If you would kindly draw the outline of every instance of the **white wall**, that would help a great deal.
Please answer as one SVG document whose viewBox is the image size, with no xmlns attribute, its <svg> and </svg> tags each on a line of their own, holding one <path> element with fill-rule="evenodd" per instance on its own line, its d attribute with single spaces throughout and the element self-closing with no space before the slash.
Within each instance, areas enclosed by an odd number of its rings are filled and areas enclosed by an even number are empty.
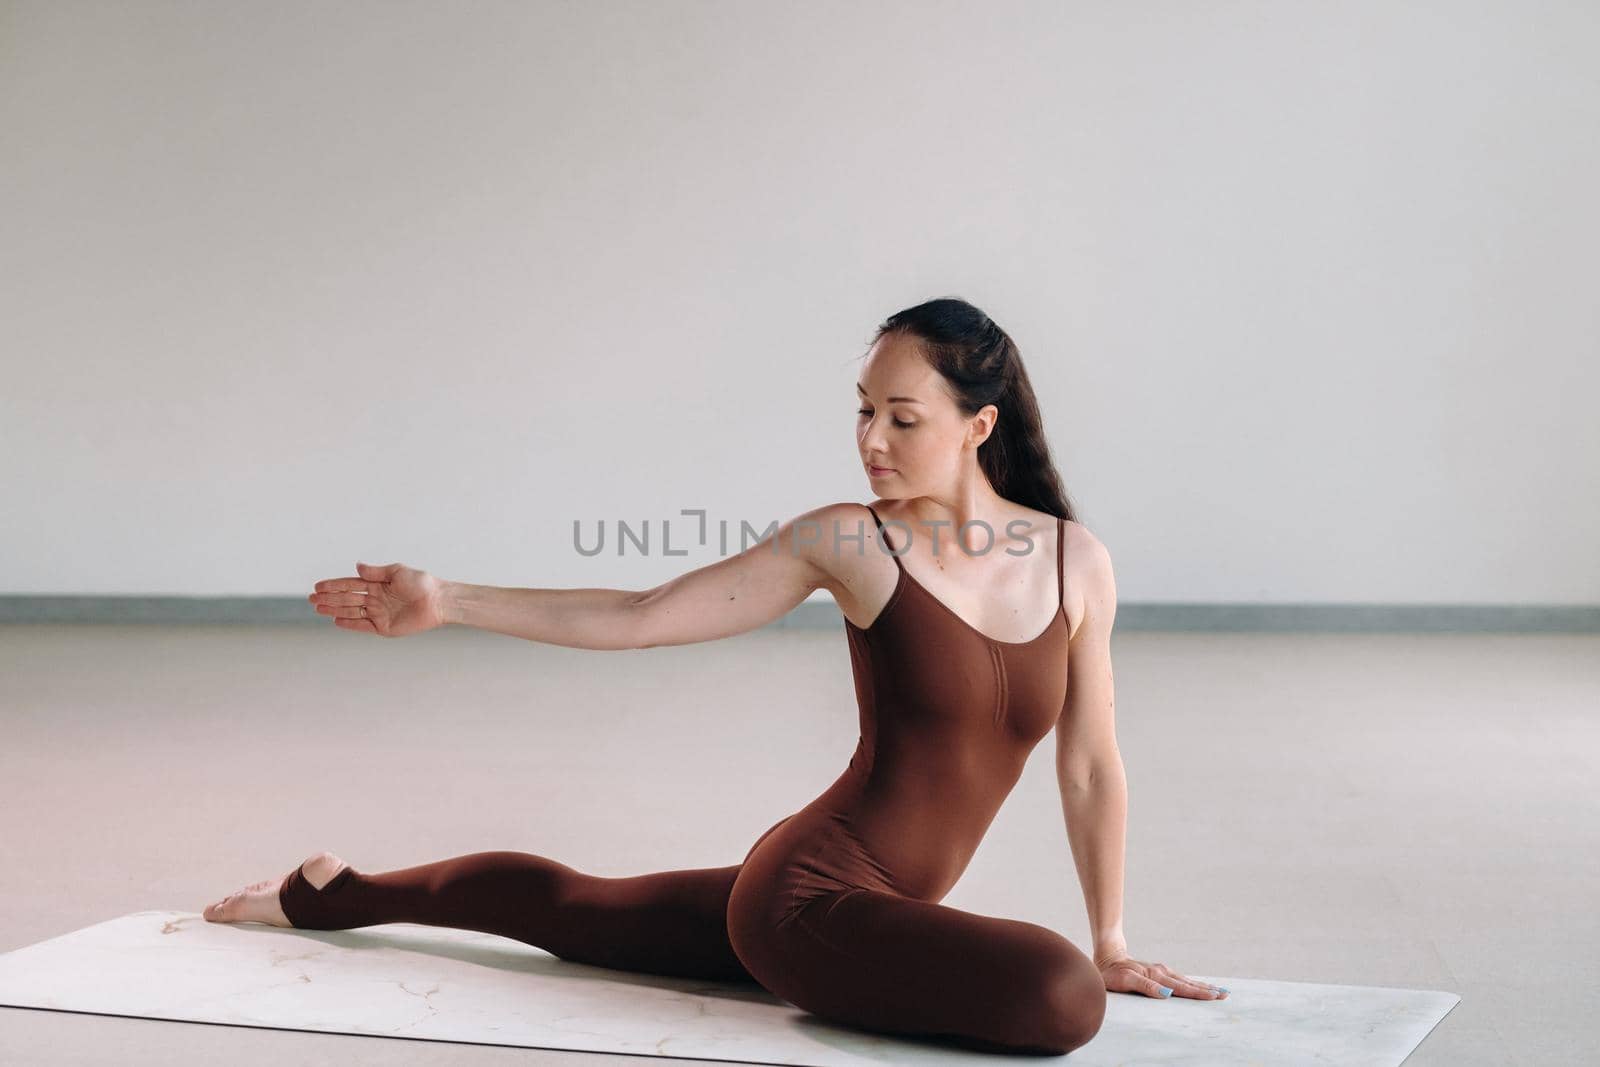
<svg viewBox="0 0 1600 1067">
<path fill-rule="evenodd" d="M 1600 8 L 1593 4 L 1187 3 L 82 3 L 0 3 L 0 593 L 288 594 L 367 562 L 404 561 L 455 579 L 511 585 L 647 586 L 715 556 L 580 559 L 570 546 L 572 519 L 668 517 L 689 506 L 762 525 L 834 499 L 872 499 L 853 446 L 855 358 L 881 317 L 932 296 L 960 295 L 987 309 L 1023 346 L 1070 493 L 1115 558 L 1123 601 L 1600 602 L 1597 250 L 1600 246 Z"/>
</svg>

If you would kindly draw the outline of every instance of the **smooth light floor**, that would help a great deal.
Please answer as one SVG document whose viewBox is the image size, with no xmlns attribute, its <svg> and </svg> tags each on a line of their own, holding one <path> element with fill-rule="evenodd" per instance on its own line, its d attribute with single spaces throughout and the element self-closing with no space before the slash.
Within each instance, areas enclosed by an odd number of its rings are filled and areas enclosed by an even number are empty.
<svg viewBox="0 0 1600 1067">
<path fill-rule="evenodd" d="M 312 852 L 330 848 L 361 870 L 383 870 L 486 849 L 531 850 L 602 876 L 736 863 L 763 829 L 813 798 L 845 768 L 858 734 L 844 630 L 769 629 L 713 643 L 621 652 L 566 649 L 458 627 L 393 641 L 344 631 L 321 619 L 304 626 L 0 625 L 0 952 L 140 909 L 199 909 L 244 883 L 282 874 Z M 1464 999 L 1407 1061 L 1408 1065 L 1591 1063 L 1600 1038 L 1592 1006 L 1600 973 L 1600 638 L 1591 635 L 1197 634 L 1130 632 L 1114 637 L 1118 734 L 1130 789 L 1125 925 L 1133 955 L 1190 973 L 1453 990 Z M 0 1008 L 0 1062 L 42 1064 L 637 1064 L 639 1057 L 368 1038 Z M 1068 845 L 1047 736 L 947 905 L 1044 923 L 1086 947 L 1087 920 Z"/>
</svg>

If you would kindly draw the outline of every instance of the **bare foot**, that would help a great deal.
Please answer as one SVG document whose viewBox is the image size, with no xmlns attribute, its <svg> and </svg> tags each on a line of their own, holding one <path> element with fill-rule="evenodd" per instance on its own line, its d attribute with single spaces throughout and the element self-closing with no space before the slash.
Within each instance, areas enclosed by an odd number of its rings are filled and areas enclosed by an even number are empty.
<svg viewBox="0 0 1600 1067">
<path fill-rule="evenodd" d="M 255 922 L 284 927 L 292 927 L 279 903 L 279 890 L 287 875 L 282 878 L 264 880 L 249 885 L 206 907 L 202 914 L 207 921 L 224 923 Z M 347 864 L 332 852 L 320 852 L 308 858 L 302 865 L 303 876 L 314 888 L 321 889 Z"/>
</svg>

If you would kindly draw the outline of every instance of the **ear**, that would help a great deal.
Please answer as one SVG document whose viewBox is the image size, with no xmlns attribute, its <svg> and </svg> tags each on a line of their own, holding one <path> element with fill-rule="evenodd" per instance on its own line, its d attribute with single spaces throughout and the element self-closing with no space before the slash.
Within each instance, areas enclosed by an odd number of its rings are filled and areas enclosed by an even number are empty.
<svg viewBox="0 0 1600 1067">
<path fill-rule="evenodd" d="M 969 423 L 968 442 L 975 448 L 982 444 L 992 433 L 998 418 L 998 409 L 993 403 L 984 406 L 974 415 Z"/>
</svg>

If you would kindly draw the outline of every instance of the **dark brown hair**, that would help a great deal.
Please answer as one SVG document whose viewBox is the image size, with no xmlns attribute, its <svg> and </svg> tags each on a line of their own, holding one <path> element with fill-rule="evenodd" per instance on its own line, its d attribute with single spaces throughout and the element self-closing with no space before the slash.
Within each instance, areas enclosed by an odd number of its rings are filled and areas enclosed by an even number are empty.
<svg viewBox="0 0 1600 1067">
<path fill-rule="evenodd" d="M 991 435 L 977 448 L 980 467 L 999 497 L 1072 521 L 1078 520 L 1050 453 L 1037 400 L 1017 347 L 1010 337 L 980 309 L 959 298 L 938 298 L 895 313 L 876 329 L 871 345 L 890 332 L 913 337 L 926 361 L 944 377 L 953 400 L 965 416 L 973 416 L 985 405 L 994 404 L 999 412 Z"/>
</svg>

